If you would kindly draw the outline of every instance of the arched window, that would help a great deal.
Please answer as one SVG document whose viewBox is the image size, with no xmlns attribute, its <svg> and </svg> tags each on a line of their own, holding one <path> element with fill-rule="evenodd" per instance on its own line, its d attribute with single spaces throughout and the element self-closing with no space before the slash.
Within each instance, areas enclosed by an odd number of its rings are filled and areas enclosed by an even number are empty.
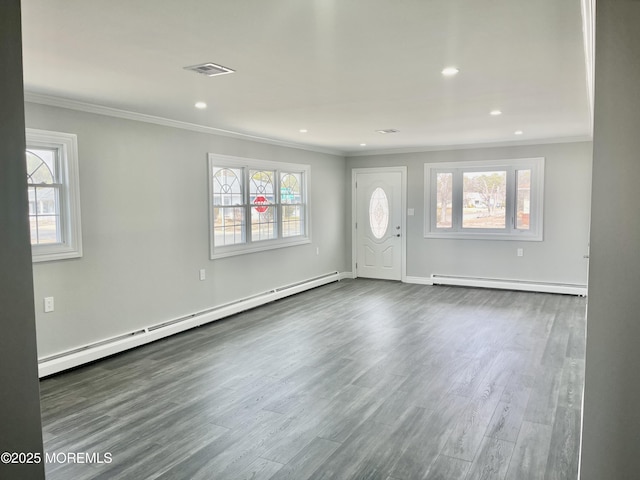
<svg viewBox="0 0 640 480">
<path fill-rule="evenodd" d="M 55 175 L 57 160 L 57 151 L 49 149 L 34 149 L 27 150 L 27 174 L 31 239 L 32 245 L 55 244 L 62 243 L 61 221 L 60 214 L 60 195 L 61 183 L 56 181 Z"/>
<path fill-rule="evenodd" d="M 82 256 L 80 218 L 79 184 L 78 177 L 77 144 L 76 136 L 72 134 L 26 129 L 26 168 L 28 189 L 29 215 L 33 261 L 55 260 Z"/>
<path fill-rule="evenodd" d="M 303 235 L 304 229 L 304 206 L 302 198 L 302 173 L 281 172 L 281 186 L 280 190 L 282 207 L 282 233 L 283 237 L 291 237 Z"/>
<path fill-rule="evenodd" d="M 211 207 L 210 218 L 212 232 L 211 239 L 211 259 L 302 244 L 310 243 L 308 220 L 308 189 L 310 170 L 308 165 L 284 163 L 219 155 L 209 153 Z"/>
<path fill-rule="evenodd" d="M 216 244 L 221 246 L 245 243 L 245 205 L 243 187 L 243 169 L 231 168 L 220 168 L 213 171 L 212 193 L 213 201 L 213 229 Z"/>
<path fill-rule="evenodd" d="M 251 213 L 251 237 L 252 241 L 259 241 L 277 238 L 277 217 L 274 205 L 276 201 L 275 196 L 274 183 L 275 171 L 261 170 L 249 170 L 250 182 L 250 202 L 252 206 Z"/>
</svg>

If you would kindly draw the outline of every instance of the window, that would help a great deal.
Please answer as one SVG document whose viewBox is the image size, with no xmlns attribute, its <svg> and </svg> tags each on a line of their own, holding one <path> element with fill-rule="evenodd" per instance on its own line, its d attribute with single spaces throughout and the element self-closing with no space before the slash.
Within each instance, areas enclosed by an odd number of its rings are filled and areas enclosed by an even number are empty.
<svg viewBox="0 0 640 480">
<path fill-rule="evenodd" d="M 34 262 L 64 259 L 82 256 L 78 173 L 77 140 L 76 135 L 63 133 L 26 129 L 26 159 L 30 226 L 32 250 L 32 258 Z"/>
<path fill-rule="evenodd" d="M 309 243 L 308 188 L 310 169 L 309 165 L 290 164 L 271 162 L 212 154 L 209 154 L 211 254 L 211 259 L 294 245 Z"/>
<path fill-rule="evenodd" d="M 523 240 L 543 240 L 543 196 L 544 158 L 527 159 L 425 164 L 425 238 L 445 238 Z"/>
<path fill-rule="evenodd" d="M 372 233 L 375 238 L 379 240 L 385 235 L 388 229 L 389 213 L 389 205 L 387 197 L 383 189 L 378 186 L 372 193 L 369 204 L 369 220 Z"/>
</svg>

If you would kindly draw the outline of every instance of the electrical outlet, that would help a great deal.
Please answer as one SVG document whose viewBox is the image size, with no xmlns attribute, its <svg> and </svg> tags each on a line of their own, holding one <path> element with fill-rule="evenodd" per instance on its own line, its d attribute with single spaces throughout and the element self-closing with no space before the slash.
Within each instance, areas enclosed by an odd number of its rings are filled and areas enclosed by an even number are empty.
<svg viewBox="0 0 640 480">
<path fill-rule="evenodd" d="M 54 297 L 45 297 L 44 300 L 44 311 L 45 313 L 49 313 L 54 311 Z"/>
<path fill-rule="evenodd" d="M 523 257 L 523 248 L 518 248 L 517 251 L 517 256 L 519 257 Z"/>
<path fill-rule="evenodd" d="M 206 270 L 204 269 L 200 269 L 199 271 L 199 275 L 200 281 L 202 281 L 206 280 Z"/>
<path fill-rule="evenodd" d="M 316 250 L 316 255 L 319 255 L 320 254 L 319 247 L 317 247 Z"/>
</svg>

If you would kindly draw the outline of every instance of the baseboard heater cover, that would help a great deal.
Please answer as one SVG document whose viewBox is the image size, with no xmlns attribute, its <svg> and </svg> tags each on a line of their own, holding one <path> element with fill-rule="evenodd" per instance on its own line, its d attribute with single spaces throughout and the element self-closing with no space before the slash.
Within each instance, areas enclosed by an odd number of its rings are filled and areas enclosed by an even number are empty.
<svg viewBox="0 0 640 480">
<path fill-rule="evenodd" d="M 88 363 L 185 331 L 295 294 L 317 287 L 338 281 L 347 277 L 336 271 L 303 281 L 276 288 L 202 311 L 174 319 L 103 340 L 84 346 L 39 359 L 39 377 L 41 378 Z"/>
<path fill-rule="evenodd" d="M 587 295 L 587 285 L 569 284 L 515 280 L 476 277 L 456 276 L 436 274 L 431 274 L 431 281 L 433 285 L 469 286 L 474 287 L 502 289 L 538 292 L 543 293 L 550 293 L 565 294 L 583 296 Z"/>
</svg>

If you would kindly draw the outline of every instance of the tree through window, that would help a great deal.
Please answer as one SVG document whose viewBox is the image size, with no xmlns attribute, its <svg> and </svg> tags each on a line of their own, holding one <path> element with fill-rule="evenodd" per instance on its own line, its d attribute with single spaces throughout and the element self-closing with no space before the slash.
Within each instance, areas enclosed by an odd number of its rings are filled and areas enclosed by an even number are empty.
<svg viewBox="0 0 640 480">
<path fill-rule="evenodd" d="M 493 228 L 506 229 L 506 224 L 505 216 L 506 212 L 506 171 L 494 171 L 492 172 L 463 172 L 463 228 Z"/>
<path fill-rule="evenodd" d="M 430 237 L 541 240 L 543 224 L 543 200 L 544 158 L 539 158 L 527 159 L 425 164 L 425 237 Z"/>
</svg>

